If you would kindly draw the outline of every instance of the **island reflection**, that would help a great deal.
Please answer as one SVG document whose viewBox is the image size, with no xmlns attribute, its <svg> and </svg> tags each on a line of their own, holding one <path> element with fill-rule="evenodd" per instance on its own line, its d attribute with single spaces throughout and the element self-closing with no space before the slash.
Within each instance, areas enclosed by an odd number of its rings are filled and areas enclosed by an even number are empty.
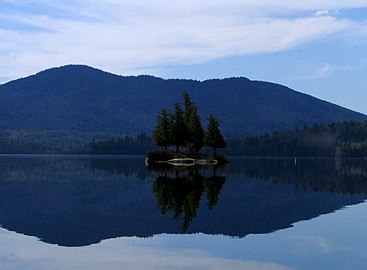
<svg viewBox="0 0 367 270">
<path fill-rule="evenodd" d="M 289 227 L 297 221 L 309 219 L 332 212 L 345 206 L 363 202 L 366 194 L 366 180 L 365 161 L 356 162 L 352 161 L 337 164 L 332 160 L 299 160 L 295 165 L 293 160 L 258 160 L 242 159 L 234 160 L 226 167 L 217 171 L 209 169 L 200 170 L 196 168 L 188 171 L 151 173 L 145 166 L 142 157 L 51 157 L 39 156 L 27 157 L 1 156 L 0 161 L 0 223 L 3 228 L 20 233 L 37 237 L 45 242 L 65 246 L 84 246 L 99 242 L 104 239 L 126 236 L 148 237 L 163 233 L 194 233 L 217 234 L 241 237 L 255 233 L 268 233 Z"/>
<path fill-rule="evenodd" d="M 225 177 L 221 176 L 216 176 L 215 169 L 212 170 L 213 172 L 212 176 L 208 177 L 203 177 L 200 173 L 200 168 L 193 168 L 179 172 L 178 170 L 173 178 L 167 175 L 157 177 L 153 185 L 153 192 L 156 198 L 158 208 L 161 214 L 165 215 L 172 211 L 175 220 L 182 218 L 183 220 L 182 229 L 185 233 L 188 230 L 190 222 L 195 218 L 197 213 L 203 193 L 206 193 L 207 202 L 207 206 L 210 210 L 218 203 L 219 195 L 225 181 Z"/>
</svg>

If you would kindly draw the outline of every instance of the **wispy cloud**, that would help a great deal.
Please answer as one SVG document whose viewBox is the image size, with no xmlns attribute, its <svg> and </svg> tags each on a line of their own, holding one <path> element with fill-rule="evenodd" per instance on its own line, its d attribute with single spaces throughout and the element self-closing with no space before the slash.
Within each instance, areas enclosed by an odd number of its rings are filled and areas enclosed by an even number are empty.
<svg viewBox="0 0 367 270">
<path fill-rule="evenodd" d="M 328 15 L 325 10 L 367 6 L 366 1 L 350 1 L 343 3 L 332 1 L 305 1 L 297 4 L 293 1 L 284 1 L 276 2 L 268 0 L 252 1 L 231 0 L 225 3 L 219 0 L 207 1 L 151 1 L 147 2 L 107 0 L 102 2 L 96 0 L 32 1 L 7 0 L 7 11 L 0 11 L 0 52 L 2 60 L 0 64 L 0 72 L 2 77 L 14 78 L 32 73 L 48 67 L 72 63 L 80 63 L 92 65 L 113 72 L 123 74 L 132 71 L 148 70 L 152 67 L 201 63 L 213 59 L 229 56 L 277 52 L 289 49 L 303 43 L 356 27 L 356 22 Z M 300 11 L 309 11 L 310 16 L 288 17 L 282 15 Z M 316 14 L 325 16 L 313 16 Z"/>
<path fill-rule="evenodd" d="M 317 11 L 314 15 L 317 16 L 329 15 L 329 10 L 321 10 Z"/>
<path fill-rule="evenodd" d="M 328 63 L 324 63 L 319 66 L 314 67 L 306 66 L 302 66 L 298 72 L 298 73 L 302 73 L 302 75 L 299 75 L 293 78 L 295 80 L 313 80 L 326 78 L 331 76 L 335 73 L 340 71 L 344 71 L 351 70 L 351 67 L 345 66 L 339 66 Z"/>
</svg>

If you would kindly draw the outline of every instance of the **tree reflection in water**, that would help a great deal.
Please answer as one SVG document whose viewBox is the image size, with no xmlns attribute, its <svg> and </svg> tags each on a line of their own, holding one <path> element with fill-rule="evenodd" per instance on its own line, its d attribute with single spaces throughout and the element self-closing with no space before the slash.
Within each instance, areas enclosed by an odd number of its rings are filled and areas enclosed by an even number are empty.
<svg viewBox="0 0 367 270">
<path fill-rule="evenodd" d="M 183 219 L 182 229 L 184 232 L 188 230 L 190 223 L 196 216 L 203 193 L 205 192 L 207 200 L 207 205 L 210 210 L 218 203 L 219 195 L 225 181 L 225 177 L 221 176 L 216 176 L 215 169 L 213 169 L 213 174 L 209 177 L 202 176 L 198 168 L 195 168 L 187 171 L 176 172 L 174 177 L 168 175 L 167 173 L 163 176 L 158 176 L 153 184 L 153 192 L 156 198 L 157 206 L 162 214 L 166 215 L 171 212 L 176 220 Z"/>
</svg>

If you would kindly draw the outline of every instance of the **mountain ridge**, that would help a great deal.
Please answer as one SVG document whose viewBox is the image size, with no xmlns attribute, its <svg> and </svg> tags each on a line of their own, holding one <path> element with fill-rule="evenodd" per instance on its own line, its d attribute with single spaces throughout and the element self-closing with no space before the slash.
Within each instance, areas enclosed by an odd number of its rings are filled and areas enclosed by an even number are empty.
<svg viewBox="0 0 367 270">
<path fill-rule="evenodd" d="M 198 108 L 204 123 L 209 114 L 217 115 L 224 134 L 228 137 L 235 137 L 261 134 L 279 130 L 289 130 L 306 125 L 317 123 L 328 123 L 349 120 L 367 120 L 367 116 L 294 90 L 276 83 L 253 80 L 243 77 L 236 77 L 220 79 L 211 79 L 202 81 L 183 79 L 163 79 L 148 75 L 130 76 L 117 75 L 84 65 L 68 65 L 49 69 L 0 85 L 0 130 L 35 130 L 39 131 L 64 130 L 87 132 L 111 132 L 132 135 L 144 132 L 149 134 L 154 126 L 158 111 L 163 108 L 171 109 L 173 104 L 182 100 L 181 96 L 183 91 L 187 91 Z"/>
</svg>

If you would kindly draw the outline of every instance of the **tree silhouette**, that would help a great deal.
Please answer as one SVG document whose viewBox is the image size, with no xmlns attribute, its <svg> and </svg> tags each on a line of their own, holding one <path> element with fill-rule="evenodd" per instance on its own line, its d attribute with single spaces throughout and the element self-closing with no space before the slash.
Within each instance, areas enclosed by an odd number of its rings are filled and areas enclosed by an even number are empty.
<svg viewBox="0 0 367 270">
<path fill-rule="evenodd" d="M 157 123 L 156 127 L 153 132 L 153 139 L 155 143 L 159 146 L 164 147 L 166 151 L 167 150 L 169 145 L 172 143 L 173 139 L 172 129 L 173 129 L 171 117 L 168 112 L 167 109 L 162 109 L 158 115 Z"/>
<path fill-rule="evenodd" d="M 193 106 L 191 109 L 190 115 L 188 115 L 188 118 L 186 123 L 188 131 L 188 138 L 187 145 L 190 150 L 190 152 L 196 155 L 198 155 L 200 151 L 200 150 L 204 145 L 204 130 L 201 123 L 200 117 L 197 112 L 197 107 Z"/>
<path fill-rule="evenodd" d="M 169 212 L 173 213 L 173 216 L 175 220 L 183 219 L 182 229 L 185 233 L 189 227 L 190 222 L 196 217 L 197 211 L 200 205 L 200 201 L 203 193 L 203 182 L 204 178 L 197 172 L 180 177 L 178 175 L 174 178 L 166 176 L 159 176 L 153 184 L 153 189 L 157 202 L 157 206 L 162 214 L 165 215 Z"/>
<path fill-rule="evenodd" d="M 218 148 L 222 148 L 226 146 L 226 144 L 219 128 L 219 124 L 217 119 L 213 116 L 209 114 L 207 130 L 205 134 L 205 145 L 213 148 L 213 153 L 215 157 L 216 153 L 216 149 Z"/>
<path fill-rule="evenodd" d="M 178 153 L 181 146 L 186 146 L 189 150 L 191 155 L 199 156 L 201 148 L 205 145 L 213 147 L 215 156 L 216 149 L 220 147 L 225 147 L 225 143 L 220 131 L 217 119 L 210 114 L 208 128 L 206 134 L 202 126 L 200 116 L 198 112 L 198 107 L 192 102 L 188 93 L 184 90 L 183 94 L 184 104 L 183 102 L 184 110 L 179 102 L 174 105 L 174 111 L 171 116 L 166 109 L 161 110 L 157 118 L 157 124 L 153 132 L 153 139 L 157 145 L 163 147 L 167 150 L 169 145 L 176 145 L 176 152 Z"/>
<path fill-rule="evenodd" d="M 211 211 L 216 205 L 218 201 L 220 192 L 223 186 L 225 181 L 225 177 L 215 175 L 215 169 L 213 172 L 213 176 L 205 179 L 203 183 L 204 189 L 207 199 L 208 203 L 208 207 Z"/>
<path fill-rule="evenodd" d="M 185 122 L 188 123 L 192 113 L 194 109 L 195 105 L 191 100 L 190 96 L 189 95 L 185 90 L 182 95 L 184 100 L 184 114 Z"/>
<path fill-rule="evenodd" d="M 185 233 L 189 228 L 190 223 L 196 216 L 200 206 L 200 202 L 205 191 L 208 202 L 208 207 L 210 210 L 214 208 L 219 199 L 219 195 L 225 181 L 225 177 L 221 177 L 215 176 L 215 172 L 213 170 L 213 176 L 208 178 L 203 177 L 197 169 L 183 172 L 184 174 L 180 176 L 177 171 L 175 177 L 170 177 L 166 175 L 157 177 L 153 184 L 152 189 L 156 199 L 158 210 L 159 208 L 161 214 L 166 215 L 169 213 L 173 213 L 173 218 L 177 220 L 182 220 L 182 229 Z"/>
<path fill-rule="evenodd" d="M 177 102 L 175 105 L 175 110 L 172 116 L 172 120 L 173 126 L 172 131 L 173 129 L 173 143 L 176 147 L 176 152 L 179 152 L 179 147 L 185 145 L 187 140 L 188 134 L 186 125 L 184 119 L 184 112 L 182 109 L 181 105 Z"/>
</svg>

